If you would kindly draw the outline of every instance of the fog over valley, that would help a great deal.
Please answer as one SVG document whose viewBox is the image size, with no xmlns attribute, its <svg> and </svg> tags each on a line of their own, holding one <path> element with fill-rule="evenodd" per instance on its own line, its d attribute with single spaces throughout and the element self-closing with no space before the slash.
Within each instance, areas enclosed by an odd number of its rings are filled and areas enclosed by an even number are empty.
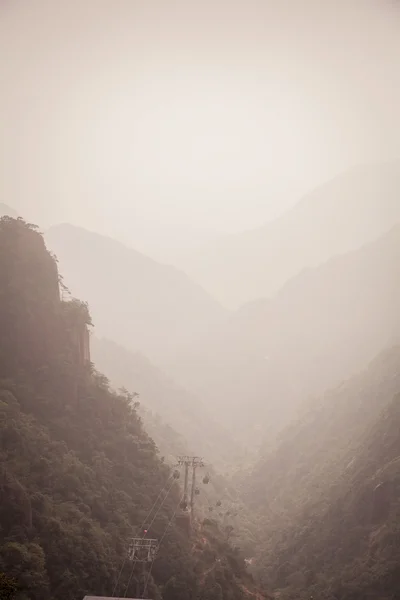
<svg viewBox="0 0 400 600">
<path fill-rule="evenodd" d="M 400 4 L 391 0 L 265 0 L 170 0 L 3 0 L 0 11 L 0 600 L 104 600 L 110 598 L 173 600 L 394 600 L 400 599 L 400 173 Z"/>
</svg>

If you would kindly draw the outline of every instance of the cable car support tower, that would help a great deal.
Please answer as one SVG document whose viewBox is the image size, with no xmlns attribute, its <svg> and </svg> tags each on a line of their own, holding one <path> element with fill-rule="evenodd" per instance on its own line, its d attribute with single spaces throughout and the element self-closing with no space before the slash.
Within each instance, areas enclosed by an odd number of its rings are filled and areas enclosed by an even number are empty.
<svg viewBox="0 0 400 600">
<path fill-rule="evenodd" d="M 190 508 L 191 517 L 193 518 L 194 514 L 195 495 L 198 491 L 196 485 L 196 470 L 205 466 L 204 462 L 200 457 L 194 456 L 178 456 L 178 466 L 184 466 L 184 476 L 183 499 L 181 504 L 181 508 L 186 511 Z M 191 475 L 190 504 L 189 501 L 189 475 L 191 469 Z"/>
</svg>

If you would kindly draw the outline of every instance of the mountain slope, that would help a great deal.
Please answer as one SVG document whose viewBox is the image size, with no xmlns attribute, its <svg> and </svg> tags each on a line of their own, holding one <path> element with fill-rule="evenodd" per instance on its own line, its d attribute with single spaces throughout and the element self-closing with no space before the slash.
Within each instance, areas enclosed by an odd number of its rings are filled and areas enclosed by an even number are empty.
<svg viewBox="0 0 400 600">
<path fill-rule="evenodd" d="M 400 591 L 398 564 L 400 557 L 400 435 L 400 346 L 386 351 L 370 364 L 364 371 L 312 403 L 300 419 L 285 431 L 275 449 L 267 452 L 245 484 L 246 496 L 259 515 L 260 542 L 255 567 L 267 584 L 279 592 L 282 599 L 296 598 L 308 600 L 312 594 L 316 598 L 351 600 L 391 600 L 397 598 Z"/>
<path fill-rule="evenodd" d="M 258 229 L 220 239 L 196 252 L 184 254 L 179 265 L 226 306 L 235 307 L 243 303 L 273 294 L 288 280 L 305 268 L 319 265 L 334 255 L 351 251 L 376 238 L 400 221 L 400 161 L 392 161 L 387 163 L 364 165 L 352 169 L 327 182 L 308 194 L 292 209 L 276 220 Z"/>
<path fill-rule="evenodd" d="M 237 600 L 245 598 L 244 587 L 254 587 L 238 551 L 234 549 L 215 523 L 212 529 L 195 524 L 191 537 L 175 516 L 187 519 L 180 510 L 181 493 L 168 467 L 160 460 L 154 443 L 145 432 L 129 395 L 110 392 L 107 380 L 82 359 L 79 340 L 91 322 L 86 305 L 77 301 L 64 302 L 59 299 L 57 266 L 36 230 L 22 221 L 5 218 L 0 220 L 0 320 L 7 330 L 2 329 L 0 393 L 0 571 L 18 582 L 19 590 L 16 600 L 72 600 L 87 595 L 108 595 L 149 596 L 157 600 L 179 597 L 186 600 L 217 600 L 223 596 Z M 161 542 L 152 570 L 146 576 L 146 590 L 143 570 L 126 559 L 130 537 L 142 532 L 141 524 L 150 522 L 149 534 Z"/>
<path fill-rule="evenodd" d="M 170 368 L 177 378 L 207 401 L 210 409 L 239 435 L 251 442 L 274 433 L 292 418 L 297 405 L 309 395 L 317 394 L 360 369 L 379 352 L 397 339 L 400 334 L 400 225 L 377 241 L 347 255 L 339 256 L 316 268 L 305 271 L 289 282 L 271 299 L 247 305 L 232 316 L 228 323 L 177 358 Z"/>
<path fill-rule="evenodd" d="M 400 392 L 400 345 L 383 352 L 357 374 L 304 405 L 298 418 L 285 428 L 276 441 L 274 448 L 265 448 L 245 487 L 247 500 L 255 508 L 263 509 L 267 503 L 269 513 L 274 515 L 274 521 L 279 513 L 299 514 L 309 502 L 316 503 L 327 493 L 335 489 L 335 481 L 339 480 L 345 468 L 357 451 L 361 438 L 365 431 L 375 423 L 384 407 L 388 406 L 395 395 Z"/>
<path fill-rule="evenodd" d="M 109 238 L 69 225 L 61 225 L 51 228 L 46 234 L 46 241 L 50 249 L 56 254 L 67 286 L 74 296 L 83 297 L 88 301 L 98 332 L 132 350 L 139 350 L 157 362 L 204 330 L 214 327 L 224 319 L 225 312 L 220 305 L 183 273 L 174 268 L 159 263 Z"/>
<path fill-rule="evenodd" d="M 140 354 L 131 352 L 109 341 L 92 337 L 92 358 L 100 370 L 107 375 L 114 386 L 127 388 L 132 392 L 137 392 L 139 404 L 137 410 L 146 428 L 168 464 L 176 465 L 178 455 L 201 455 L 205 462 L 205 468 L 198 473 L 197 486 L 199 494 L 196 498 L 196 516 L 204 518 L 211 518 L 219 523 L 239 544 L 240 548 L 251 556 L 254 539 L 254 530 L 252 516 L 238 496 L 236 484 L 232 482 L 232 469 L 250 463 L 250 456 L 245 460 L 244 451 L 232 438 L 229 432 L 220 424 L 213 421 L 204 409 L 202 402 L 178 386 Z M 203 478 L 206 473 L 209 477 L 208 483 L 204 485 Z"/>
<path fill-rule="evenodd" d="M 91 344 L 92 358 L 100 370 L 105 373 L 115 387 L 119 388 L 124 387 L 138 394 L 142 409 L 146 412 L 144 416 L 145 423 L 154 424 L 153 418 L 159 417 L 166 427 L 171 426 L 181 437 L 179 454 L 185 454 L 188 447 L 196 454 L 200 454 L 206 460 L 222 466 L 239 454 L 239 449 L 230 438 L 229 434 L 219 425 L 213 421 L 204 408 L 200 399 L 194 396 L 176 384 L 165 374 L 142 355 L 138 353 L 131 352 L 109 340 L 93 337 Z M 168 434 L 165 428 L 163 433 Z M 174 437 L 177 444 L 176 434 Z M 159 427 L 157 431 L 162 432 Z"/>
<path fill-rule="evenodd" d="M 243 448 L 233 441 L 229 433 L 220 424 L 213 421 L 204 409 L 200 401 L 178 386 L 140 354 L 131 352 L 107 340 L 92 337 L 91 346 L 92 358 L 99 369 L 107 375 L 113 385 L 118 388 L 125 387 L 131 392 L 139 393 L 137 411 L 144 423 L 146 430 L 151 436 L 168 464 L 176 465 L 178 455 L 199 455 L 204 459 L 206 466 L 198 475 L 198 488 L 199 494 L 196 499 L 196 515 L 204 517 L 211 517 L 225 527 L 232 528 L 231 534 L 239 541 L 240 547 L 250 553 L 254 538 L 252 527 L 252 517 L 238 497 L 236 486 L 231 482 L 232 468 L 244 463 Z M 210 481 L 205 485 L 202 480 L 206 472 Z M 222 508 L 218 508 L 217 502 L 222 502 Z M 249 456 L 246 462 L 250 462 Z"/>
</svg>

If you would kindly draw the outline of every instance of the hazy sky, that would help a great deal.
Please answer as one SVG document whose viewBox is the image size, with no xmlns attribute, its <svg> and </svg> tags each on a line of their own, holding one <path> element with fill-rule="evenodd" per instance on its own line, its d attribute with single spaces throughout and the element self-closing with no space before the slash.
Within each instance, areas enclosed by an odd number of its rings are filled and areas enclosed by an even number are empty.
<svg viewBox="0 0 400 600">
<path fill-rule="evenodd" d="M 69 221 L 128 239 L 131 234 L 150 241 L 163 227 L 186 227 L 190 237 L 196 236 L 192 230 L 236 231 L 263 223 L 296 199 L 301 192 L 354 163 L 394 156 L 400 154 L 400 7 L 391 0 L 0 0 L 0 74 L 1 78 L 0 199 L 44 226 L 61 221 Z"/>
</svg>

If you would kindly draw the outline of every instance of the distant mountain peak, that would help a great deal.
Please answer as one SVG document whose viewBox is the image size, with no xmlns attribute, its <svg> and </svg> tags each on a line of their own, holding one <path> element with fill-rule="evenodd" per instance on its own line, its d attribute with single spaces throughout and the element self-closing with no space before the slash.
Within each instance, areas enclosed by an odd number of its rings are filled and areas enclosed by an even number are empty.
<svg viewBox="0 0 400 600">
<path fill-rule="evenodd" d="M 340 174 L 306 194 L 292 208 L 276 219 L 256 229 L 220 238 L 202 249 L 182 256 L 178 264 L 225 305 L 234 308 L 260 297 L 270 297 L 287 281 L 307 267 L 318 266 L 333 256 L 354 250 L 382 235 L 400 220 L 400 159 L 393 159 L 381 163 L 358 165 Z"/>
</svg>

